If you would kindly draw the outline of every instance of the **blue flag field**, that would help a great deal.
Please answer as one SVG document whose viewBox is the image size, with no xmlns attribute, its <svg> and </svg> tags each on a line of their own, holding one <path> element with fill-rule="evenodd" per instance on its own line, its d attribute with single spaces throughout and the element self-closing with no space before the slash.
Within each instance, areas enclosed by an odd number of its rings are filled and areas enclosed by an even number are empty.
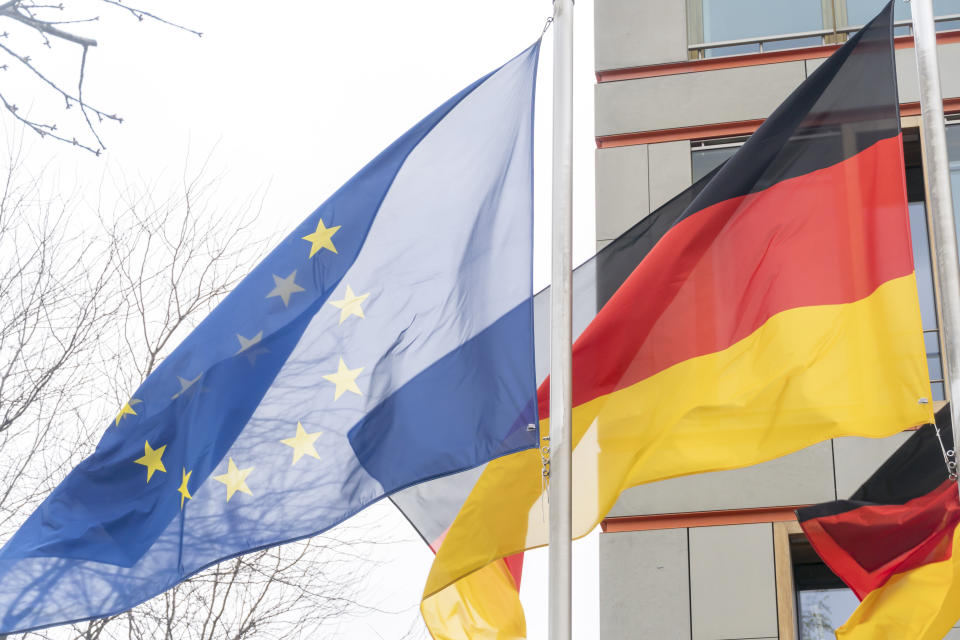
<svg viewBox="0 0 960 640">
<path fill-rule="evenodd" d="M 386 495 L 422 481 L 467 469 L 508 453 L 538 446 L 532 315 L 532 141 L 534 89 L 539 43 L 456 95 L 388 147 L 306 219 L 247 276 L 131 396 L 107 428 L 94 453 L 73 470 L 0 550 L 0 635 L 118 613 L 148 599 L 219 560 L 324 531 Z"/>
</svg>

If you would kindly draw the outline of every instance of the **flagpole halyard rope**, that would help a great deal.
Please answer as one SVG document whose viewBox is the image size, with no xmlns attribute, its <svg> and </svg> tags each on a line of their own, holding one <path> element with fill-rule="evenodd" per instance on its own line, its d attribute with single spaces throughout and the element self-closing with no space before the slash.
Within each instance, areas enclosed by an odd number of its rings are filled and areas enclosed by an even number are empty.
<svg viewBox="0 0 960 640">
<path fill-rule="evenodd" d="M 935 423 L 934 426 L 936 434 L 943 456 L 944 461 L 946 465 L 949 479 L 955 481 L 956 481 L 958 477 L 955 456 L 955 449 L 946 449 L 943 440 L 940 428 Z"/>
</svg>

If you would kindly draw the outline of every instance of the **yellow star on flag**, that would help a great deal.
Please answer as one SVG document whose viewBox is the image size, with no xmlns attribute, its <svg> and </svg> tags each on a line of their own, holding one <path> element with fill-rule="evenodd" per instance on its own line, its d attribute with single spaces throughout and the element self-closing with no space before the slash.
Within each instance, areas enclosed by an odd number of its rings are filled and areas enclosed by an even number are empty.
<svg viewBox="0 0 960 640">
<path fill-rule="evenodd" d="M 295 465 L 300 458 L 304 455 L 308 455 L 317 459 L 321 459 L 313 444 L 323 432 L 321 431 L 310 433 L 306 432 L 299 420 L 297 426 L 297 432 L 295 437 L 280 440 L 280 442 L 293 448 L 293 458 L 292 465 Z"/>
<path fill-rule="evenodd" d="M 303 237 L 302 239 L 311 242 L 311 247 L 309 257 L 312 258 L 316 253 L 322 249 L 327 249 L 334 253 L 338 253 L 332 241 L 332 236 L 341 228 L 338 226 L 327 228 L 322 219 L 318 219 L 318 224 L 315 232 Z"/>
<path fill-rule="evenodd" d="M 331 300 L 330 304 L 340 309 L 340 318 L 338 324 L 342 324 L 344 320 L 353 315 L 364 318 L 364 314 L 361 304 L 370 296 L 369 292 L 358 296 L 354 293 L 351 287 L 347 284 L 345 295 L 342 300 Z"/>
<path fill-rule="evenodd" d="M 144 456 L 134 461 L 135 463 L 143 465 L 147 468 L 147 477 L 146 481 L 148 484 L 152 476 L 155 471 L 167 472 L 162 462 L 162 456 L 165 449 L 166 445 L 161 446 L 155 450 L 151 447 L 148 441 L 145 441 L 144 450 Z"/>
<path fill-rule="evenodd" d="M 226 500 L 229 501 L 236 491 L 240 491 L 249 495 L 253 495 L 246 483 L 246 478 L 254 468 L 239 469 L 231 458 L 229 458 L 227 473 L 218 476 L 214 476 L 214 479 L 226 485 L 227 495 Z"/>
<path fill-rule="evenodd" d="M 132 407 L 142 402 L 141 400 L 132 397 L 120 410 L 115 419 L 115 426 L 118 426 L 120 421 L 127 415 L 137 415 Z"/>
<path fill-rule="evenodd" d="M 188 492 L 188 484 L 192 471 L 188 472 L 183 467 L 182 476 L 182 481 L 177 491 L 181 495 L 180 504 L 182 511 L 185 500 L 192 499 L 192 495 Z"/>
<path fill-rule="evenodd" d="M 356 383 L 356 379 L 363 370 L 363 367 L 355 369 L 349 369 L 341 357 L 339 361 L 337 372 L 323 376 L 323 378 L 335 384 L 335 401 L 346 391 L 350 391 L 358 395 L 363 395 Z"/>
</svg>

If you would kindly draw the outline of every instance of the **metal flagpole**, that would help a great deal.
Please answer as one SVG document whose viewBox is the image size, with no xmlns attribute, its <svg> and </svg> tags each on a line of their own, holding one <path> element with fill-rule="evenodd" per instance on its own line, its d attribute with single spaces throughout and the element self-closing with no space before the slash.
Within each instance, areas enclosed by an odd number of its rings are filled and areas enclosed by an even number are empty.
<svg viewBox="0 0 960 640">
<path fill-rule="evenodd" d="M 572 222 L 573 0 L 554 0 L 554 54 L 552 235 L 550 409 L 549 530 L 549 640 L 571 640 L 572 568 L 571 415 L 572 381 Z"/>
<path fill-rule="evenodd" d="M 960 263 L 958 259 L 958 247 L 953 213 L 944 116 L 940 81 L 932 0 L 912 0 L 911 7 L 919 80 L 924 139 L 924 156 L 930 200 L 932 224 L 936 249 L 935 264 L 939 280 L 943 321 L 944 346 L 955 450 L 959 443 L 960 421 Z"/>
</svg>

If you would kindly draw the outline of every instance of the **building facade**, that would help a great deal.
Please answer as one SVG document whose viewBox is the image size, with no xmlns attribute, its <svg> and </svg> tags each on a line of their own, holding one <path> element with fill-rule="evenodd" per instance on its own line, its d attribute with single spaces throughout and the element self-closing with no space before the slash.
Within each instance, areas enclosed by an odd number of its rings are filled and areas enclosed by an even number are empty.
<svg viewBox="0 0 960 640">
<path fill-rule="evenodd" d="M 817 559 L 795 521 L 794 507 L 848 497 L 908 436 L 908 432 L 882 440 L 843 438 L 824 442 L 776 460 L 744 469 L 685 477 L 638 487 L 624 493 L 604 522 L 600 542 L 600 639 L 638 638 L 692 640 L 816 640 L 833 638 L 832 628 L 842 623 L 857 604 L 855 596 Z M 595 0 L 596 131 L 596 237 L 600 248 L 727 158 L 818 64 L 883 7 L 885 0 Z M 908 3 L 896 0 L 896 58 L 912 236 L 930 377 L 937 408 L 945 398 L 936 279 L 931 269 L 931 239 L 924 183 L 918 85 Z M 960 219 L 960 0 L 934 0 L 956 219 Z M 947 637 L 960 640 L 960 627 Z"/>
</svg>

